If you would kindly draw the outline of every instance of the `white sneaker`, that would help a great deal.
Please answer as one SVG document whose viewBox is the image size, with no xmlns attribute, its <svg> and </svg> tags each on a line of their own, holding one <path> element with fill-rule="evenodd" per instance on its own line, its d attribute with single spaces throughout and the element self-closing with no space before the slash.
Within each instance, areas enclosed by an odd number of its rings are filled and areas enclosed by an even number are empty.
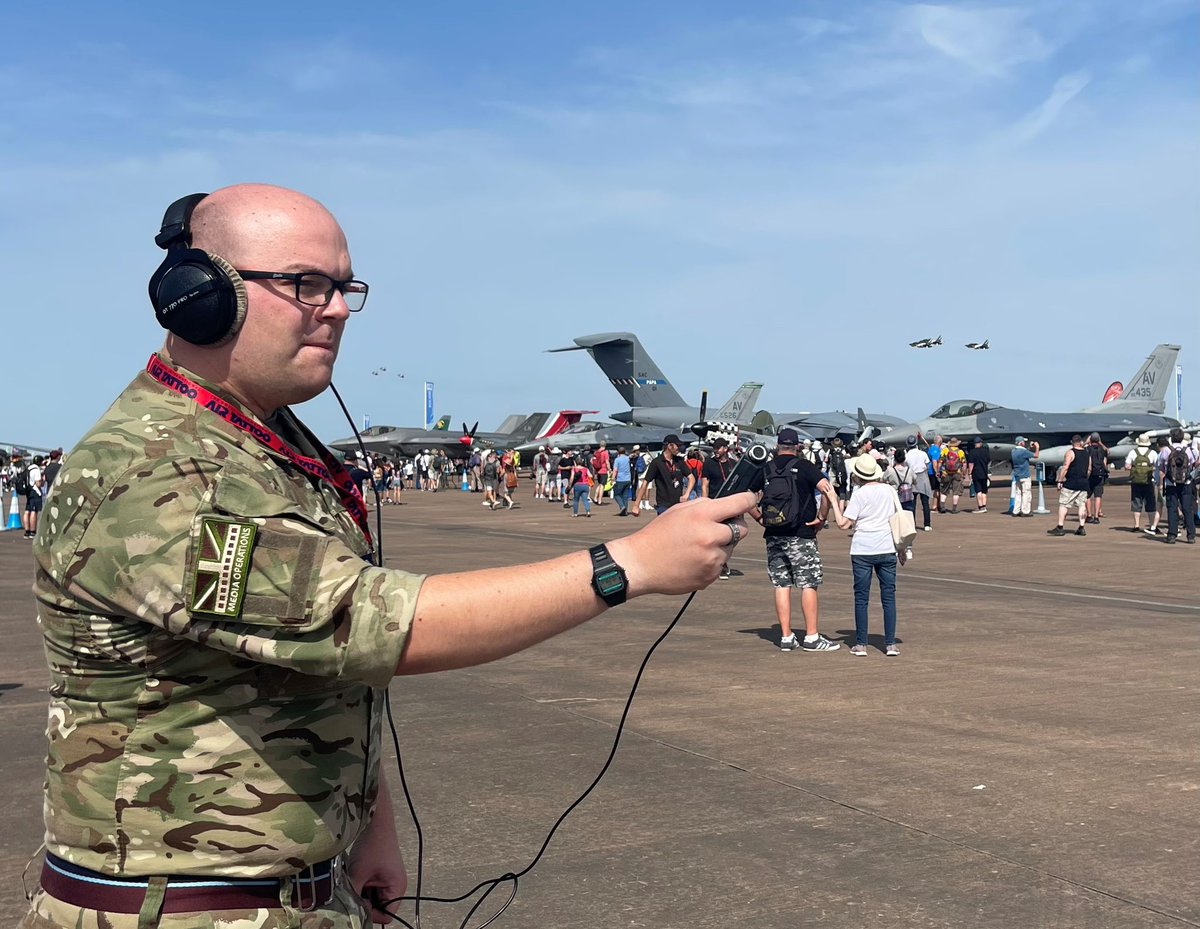
<svg viewBox="0 0 1200 929">
<path fill-rule="evenodd" d="M 912 561 L 914 557 L 913 552 L 911 548 L 907 548 L 906 553 L 906 561 Z"/>
<path fill-rule="evenodd" d="M 930 525 L 926 525 L 923 527 L 923 531 L 932 531 L 932 527 Z"/>
</svg>

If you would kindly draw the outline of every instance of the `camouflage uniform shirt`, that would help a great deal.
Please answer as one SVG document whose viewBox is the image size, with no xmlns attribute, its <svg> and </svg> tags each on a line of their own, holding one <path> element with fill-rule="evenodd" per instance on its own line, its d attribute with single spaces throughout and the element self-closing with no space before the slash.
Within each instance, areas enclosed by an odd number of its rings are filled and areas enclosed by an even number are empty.
<svg viewBox="0 0 1200 929">
<path fill-rule="evenodd" d="M 331 487 L 314 479 L 184 395 L 170 391 L 142 371 L 67 459 L 48 502 L 37 539 L 35 595 L 52 679 L 45 809 L 47 848 L 56 855 L 88 868 L 115 875 L 188 874 L 246 878 L 287 875 L 346 850 L 369 820 L 377 788 L 383 695 L 405 645 L 422 577 L 365 563 L 370 545 Z M 312 456 L 318 443 L 286 408 L 266 424 L 299 453 Z M 219 395 L 223 392 L 191 374 L 191 378 Z"/>
</svg>

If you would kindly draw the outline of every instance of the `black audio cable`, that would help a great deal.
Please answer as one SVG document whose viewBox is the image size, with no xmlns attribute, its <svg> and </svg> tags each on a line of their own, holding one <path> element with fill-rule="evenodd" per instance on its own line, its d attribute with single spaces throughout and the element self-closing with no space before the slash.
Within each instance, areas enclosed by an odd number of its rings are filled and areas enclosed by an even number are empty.
<svg viewBox="0 0 1200 929">
<path fill-rule="evenodd" d="M 512 882 L 511 894 L 501 907 L 475 929 L 485 929 L 506 911 L 515 899 L 521 878 L 528 874 L 542 859 L 558 829 L 570 814 L 584 802 L 605 776 L 615 757 L 632 704 L 643 675 L 654 653 L 678 623 L 696 596 L 692 591 L 668 625 L 649 648 L 640 664 L 624 706 L 610 750 L 600 770 L 588 786 L 559 816 L 546 835 L 538 851 L 524 868 L 482 881 L 466 892 L 454 897 L 440 897 L 422 894 L 424 835 L 406 778 L 388 690 L 384 690 L 386 714 L 395 752 L 402 791 L 417 835 L 417 875 L 415 893 L 377 902 L 375 906 L 408 929 L 421 929 L 420 907 L 422 902 L 445 904 L 461 903 L 482 892 L 459 925 L 464 929 L 489 896 L 502 884 Z M 769 453 L 763 445 L 752 445 L 719 489 L 717 496 L 724 496 L 745 489 L 750 474 L 765 464 Z M 381 505 L 378 491 L 372 482 L 376 503 L 376 520 L 375 565 L 383 566 Z M 365 462 L 367 453 L 355 424 L 340 396 L 331 383 L 331 389 L 350 425 Z M 388 908 L 397 904 L 411 901 L 414 905 L 414 924 Z"/>
</svg>

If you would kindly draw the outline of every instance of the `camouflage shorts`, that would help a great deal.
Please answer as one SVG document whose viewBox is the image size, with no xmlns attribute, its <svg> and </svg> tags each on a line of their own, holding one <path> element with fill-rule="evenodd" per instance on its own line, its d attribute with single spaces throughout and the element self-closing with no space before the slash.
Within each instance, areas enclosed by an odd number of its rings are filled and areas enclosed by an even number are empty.
<svg viewBox="0 0 1200 929">
<path fill-rule="evenodd" d="M 822 581 L 822 567 L 816 540 L 793 537 L 767 537 L 765 541 L 767 549 L 767 570 L 772 583 L 777 588 L 818 588 Z"/>
<path fill-rule="evenodd" d="M 333 898 L 326 906 L 311 912 L 301 912 L 292 908 L 232 910 L 196 913 L 163 914 L 153 925 L 158 929 L 370 929 L 369 915 L 344 874 Z M 138 914 L 111 914 L 67 904 L 39 890 L 34 896 L 29 912 L 19 924 L 17 929 L 138 929 Z"/>
</svg>

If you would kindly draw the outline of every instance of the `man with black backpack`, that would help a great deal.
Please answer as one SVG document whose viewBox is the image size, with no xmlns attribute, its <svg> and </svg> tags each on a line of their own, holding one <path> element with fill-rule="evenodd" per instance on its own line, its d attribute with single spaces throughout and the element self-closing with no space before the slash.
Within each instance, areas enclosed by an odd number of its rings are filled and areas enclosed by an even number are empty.
<svg viewBox="0 0 1200 929">
<path fill-rule="evenodd" d="M 1166 541 L 1170 545 L 1176 542 L 1179 530 L 1179 511 L 1182 510 L 1187 544 L 1194 544 L 1196 540 L 1196 523 L 1194 482 L 1197 470 L 1197 454 L 1184 440 L 1183 429 L 1176 427 L 1171 430 L 1170 443 L 1159 455 L 1159 472 L 1162 476 L 1161 488 L 1168 521 Z"/>
<path fill-rule="evenodd" d="M 44 482 L 42 469 L 43 459 L 39 456 L 34 456 L 33 464 L 17 472 L 16 487 L 18 494 L 25 497 L 25 503 L 23 519 L 24 530 L 24 538 L 31 539 L 36 537 L 40 512 L 42 511 Z"/>
<path fill-rule="evenodd" d="M 786 428 L 779 430 L 775 458 L 755 474 L 748 489 L 761 493 L 758 503 L 749 513 L 764 527 L 768 574 L 775 589 L 775 607 L 781 630 L 780 650 L 788 651 L 800 648 L 806 651 L 833 651 L 841 647 L 818 633 L 818 588 L 822 581 L 822 566 L 815 537 L 831 508 L 837 520 L 841 520 L 841 507 L 835 490 L 816 465 L 797 455 L 799 436 L 795 429 Z M 791 630 L 791 588 L 799 588 L 806 633 L 802 643 Z M 818 504 L 818 493 L 824 497 Z"/>
<path fill-rule="evenodd" d="M 1090 462 L 1088 494 L 1086 508 L 1088 524 L 1099 524 L 1102 517 L 1102 503 L 1105 485 L 1108 478 L 1108 460 L 1109 450 L 1097 431 L 1090 434 L 1087 450 Z"/>
</svg>

